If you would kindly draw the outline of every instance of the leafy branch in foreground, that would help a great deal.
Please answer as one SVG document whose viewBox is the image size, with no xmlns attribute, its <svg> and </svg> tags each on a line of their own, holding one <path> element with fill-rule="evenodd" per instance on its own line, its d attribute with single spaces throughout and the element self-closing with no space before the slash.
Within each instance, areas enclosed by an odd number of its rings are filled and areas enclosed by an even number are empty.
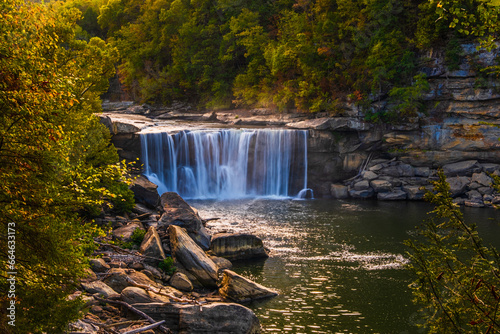
<svg viewBox="0 0 500 334">
<path fill-rule="evenodd" d="M 410 286 L 413 291 L 415 303 L 421 306 L 421 314 L 425 322 L 424 326 L 432 333 L 500 333 L 500 258 L 497 250 L 493 247 L 486 247 L 477 232 L 476 226 L 467 224 L 460 209 L 452 200 L 449 184 L 441 171 L 438 180 L 434 182 L 434 192 L 426 193 L 426 199 L 436 206 L 430 213 L 434 216 L 425 223 L 424 229 L 420 230 L 418 240 L 408 240 L 404 243 L 411 248 L 409 269 L 413 271 L 417 278 Z"/>
</svg>

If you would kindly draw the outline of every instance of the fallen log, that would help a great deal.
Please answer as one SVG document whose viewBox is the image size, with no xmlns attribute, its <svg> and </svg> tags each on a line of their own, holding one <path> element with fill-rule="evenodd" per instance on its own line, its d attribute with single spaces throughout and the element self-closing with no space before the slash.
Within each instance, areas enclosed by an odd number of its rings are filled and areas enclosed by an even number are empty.
<svg viewBox="0 0 500 334">
<path fill-rule="evenodd" d="M 155 324 L 157 322 L 145 313 L 137 309 L 129 304 L 122 301 L 118 301 L 100 298 L 100 297 L 95 296 L 93 297 L 99 301 L 107 303 L 116 304 L 123 306 L 129 310 L 142 317 L 149 321 L 151 324 Z M 172 332 L 168 328 L 163 325 L 159 325 L 158 327 L 160 331 L 161 331 L 166 334 L 172 334 Z"/>
<path fill-rule="evenodd" d="M 165 324 L 165 320 L 164 320 L 157 322 L 153 324 L 140 328 L 129 331 L 122 333 L 123 334 L 134 334 L 138 333 L 151 329 L 161 326 L 164 322 Z"/>
</svg>

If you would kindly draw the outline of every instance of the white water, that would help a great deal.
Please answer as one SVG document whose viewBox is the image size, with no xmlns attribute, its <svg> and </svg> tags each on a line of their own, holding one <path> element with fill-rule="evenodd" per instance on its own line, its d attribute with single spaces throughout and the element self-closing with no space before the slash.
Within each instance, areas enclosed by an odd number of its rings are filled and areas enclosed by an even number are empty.
<svg viewBox="0 0 500 334">
<path fill-rule="evenodd" d="M 295 130 L 273 130 L 255 129 L 251 130 L 220 129 L 208 130 L 183 131 L 173 135 L 163 132 L 141 134 L 142 158 L 144 173 L 152 182 L 158 185 L 158 192 L 175 191 L 183 197 L 191 199 L 231 199 L 255 197 L 312 197 L 312 191 L 307 188 L 307 131 Z"/>
</svg>

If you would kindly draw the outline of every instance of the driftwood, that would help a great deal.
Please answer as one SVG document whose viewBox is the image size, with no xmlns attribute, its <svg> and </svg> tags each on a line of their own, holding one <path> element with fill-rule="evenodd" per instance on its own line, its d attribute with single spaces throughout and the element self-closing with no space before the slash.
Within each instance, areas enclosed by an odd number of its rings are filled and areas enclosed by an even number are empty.
<svg viewBox="0 0 500 334">
<path fill-rule="evenodd" d="M 122 333 L 123 334 L 134 334 L 138 333 L 151 329 L 158 327 L 164 323 L 165 323 L 165 320 L 162 320 L 162 321 L 140 328 L 129 331 Z"/>
<path fill-rule="evenodd" d="M 105 333 L 120 334 L 120 333 L 108 327 L 106 324 L 97 322 L 87 319 L 82 319 L 83 322 L 93 325 L 97 326 L 102 329 Z"/>
<path fill-rule="evenodd" d="M 220 220 L 222 218 L 209 218 L 207 219 L 203 219 L 203 223 L 205 224 L 210 221 Z"/>
<path fill-rule="evenodd" d="M 113 300 L 105 299 L 95 296 L 93 297 L 99 301 L 107 303 L 116 304 L 123 306 L 129 310 L 142 317 L 149 321 L 151 324 L 155 324 L 157 322 L 145 313 L 139 310 L 127 303 L 126 302 Z M 168 328 L 163 325 L 160 324 L 158 327 L 163 333 L 168 334 L 172 334 L 172 332 Z"/>
<path fill-rule="evenodd" d="M 159 262 L 163 260 L 164 259 L 153 257 L 147 256 L 139 254 L 134 253 L 123 249 L 115 245 L 110 244 L 106 243 L 102 243 L 95 240 L 93 241 L 98 245 L 111 248 L 118 252 L 134 256 L 146 259 L 150 259 L 155 260 Z"/>
<path fill-rule="evenodd" d="M 147 291 L 150 291 L 156 294 L 160 295 L 165 296 L 177 302 L 188 303 L 199 305 L 201 305 L 196 301 L 183 298 L 179 298 L 171 294 L 166 293 L 161 291 L 161 289 L 156 289 L 148 285 L 139 284 L 129 277 L 127 275 L 127 281 L 131 283 L 133 286 L 141 288 Z"/>
</svg>

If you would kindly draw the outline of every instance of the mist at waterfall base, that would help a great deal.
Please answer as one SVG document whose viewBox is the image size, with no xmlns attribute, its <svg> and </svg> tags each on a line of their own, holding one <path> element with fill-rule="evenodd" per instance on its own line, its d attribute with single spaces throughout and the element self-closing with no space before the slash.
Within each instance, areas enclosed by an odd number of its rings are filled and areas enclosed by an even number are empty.
<svg viewBox="0 0 500 334">
<path fill-rule="evenodd" d="M 307 131 L 294 130 L 244 129 L 215 129 L 209 130 L 181 131 L 174 135 L 164 132 L 142 133 L 141 138 L 142 161 L 144 165 L 144 173 L 150 181 L 158 185 L 159 194 L 169 191 L 176 192 L 186 199 L 230 199 L 264 197 L 273 197 L 277 198 L 296 197 L 301 198 L 312 197 L 312 191 L 307 188 Z"/>
<path fill-rule="evenodd" d="M 220 220 L 208 222 L 207 227 L 211 232 L 252 233 L 263 239 L 264 245 L 270 249 L 270 256 L 267 260 L 247 262 L 234 262 L 234 271 L 278 292 L 278 297 L 253 303 L 248 305 L 259 317 L 264 333 L 345 333 L 362 334 L 366 333 L 399 334 L 426 333 L 416 325 L 421 322 L 408 285 L 412 282 L 412 274 L 403 267 L 408 261 L 403 241 L 415 236 L 416 227 L 421 225 L 433 206 L 424 202 L 396 202 L 341 200 L 324 199 L 300 200 L 243 199 L 230 201 L 198 200 L 188 200 L 189 204 L 198 209 L 201 216 L 206 218 L 219 217 Z M 476 222 L 485 245 L 493 245 L 500 249 L 500 210 L 490 209 L 464 208 L 465 220 L 470 223 Z"/>
</svg>

